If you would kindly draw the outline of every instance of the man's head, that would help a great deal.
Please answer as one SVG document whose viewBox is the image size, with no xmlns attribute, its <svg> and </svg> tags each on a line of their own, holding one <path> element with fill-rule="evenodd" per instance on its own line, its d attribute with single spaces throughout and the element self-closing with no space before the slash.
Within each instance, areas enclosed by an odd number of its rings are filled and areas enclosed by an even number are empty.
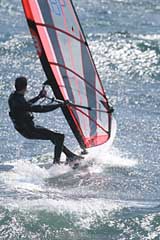
<svg viewBox="0 0 160 240">
<path fill-rule="evenodd" d="M 15 87 L 16 91 L 24 91 L 25 93 L 27 86 L 27 78 L 22 76 L 17 78 L 16 77 L 15 83 Z"/>
</svg>

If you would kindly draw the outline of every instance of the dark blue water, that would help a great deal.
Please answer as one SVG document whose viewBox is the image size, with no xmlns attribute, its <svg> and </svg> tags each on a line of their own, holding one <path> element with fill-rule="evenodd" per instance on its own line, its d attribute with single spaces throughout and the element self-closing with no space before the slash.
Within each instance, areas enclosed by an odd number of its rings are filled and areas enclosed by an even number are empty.
<svg viewBox="0 0 160 240">
<path fill-rule="evenodd" d="M 160 23 L 160 0 L 78 0 L 74 2 L 83 27 L 88 39 L 95 61 L 106 91 L 114 105 L 117 122 L 117 134 L 112 148 L 101 153 L 87 170 L 77 171 L 70 171 L 67 167 L 47 170 L 40 168 L 38 164 L 52 159 L 53 146 L 48 142 L 27 140 L 16 133 L 9 119 L 7 99 L 13 88 L 15 78 L 20 75 L 26 75 L 29 79 L 29 87 L 28 97 L 33 96 L 39 92 L 42 82 L 46 80 L 31 39 L 25 19 L 20 0 L 0 0 L 0 7 L 0 89 L 0 163 L 7 165 L 14 164 L 14 170 L 8 171 L 0 171 L 0 239 L 5 240 L 21 239 L 28 240 L 32 239 L 63 240 L 119 240 L 138 239 L 143 240 L 160 239 L 160 134 Z M 37 122 L 42 125 L 66 133 L 66 143 L 71 149 L 75 149 L 76 143 L 60 110 L 55 113 L 36 114 Z"/>
</svg>

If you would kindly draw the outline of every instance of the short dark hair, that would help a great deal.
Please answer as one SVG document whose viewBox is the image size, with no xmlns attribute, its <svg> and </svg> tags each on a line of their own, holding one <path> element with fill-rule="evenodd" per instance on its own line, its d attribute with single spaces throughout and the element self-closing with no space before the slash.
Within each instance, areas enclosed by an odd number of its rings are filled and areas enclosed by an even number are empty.
<svg viewBox="0 0 160 240">
<path fill-rule="evenodd" d="M 17 91 L 20 91 L 26 88 L 27 84 L 27 78 L 22 76 L 17 78 L 16 77 L 15 83 L 15 87 Z"/>
</svg>

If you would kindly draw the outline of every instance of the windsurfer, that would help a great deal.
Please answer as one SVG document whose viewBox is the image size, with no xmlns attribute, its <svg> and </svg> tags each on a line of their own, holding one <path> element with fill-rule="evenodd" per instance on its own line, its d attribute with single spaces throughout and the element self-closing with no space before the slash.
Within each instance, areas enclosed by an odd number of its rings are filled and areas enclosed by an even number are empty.
<svg viewBox="0 0 160 240">
<path fill-rule="evenodd" d="M 27 78 L 23 77 L 18 77 L 15 81 L 15 87 L 16 91 L 12 93 L 11 94 L 8 101 L 10 110 L 9 114 L 16 130 L 23 136 L 29 139 L 31 139 L 50 140 L 55 146 L 53 163 L 60 163 L 60 159 L 62 151 L 65 153 L 67 160 L 72 160 L 76 158 L 78 156 L 73 153 L 65 146 L 64 145 L 64 134 L 59 133 L 55 132 L 43 127 L 35 125 L 33 118 L 34 118 L 32 112 L 37 112 L 42 113 L 52 111 L 60 107 L 65 107 L 66 104 L 68 104 L 68 101 L 61 103 L 46 105 L 32 105 L 35 103 L 40 99 L 45 97 L 46 96 L 46 92 L 45 90 L 41 90 L 38 96 L 28 101 L 27 102 L 24 96 L 26 92 L 27 88 Z"/>
</svg>

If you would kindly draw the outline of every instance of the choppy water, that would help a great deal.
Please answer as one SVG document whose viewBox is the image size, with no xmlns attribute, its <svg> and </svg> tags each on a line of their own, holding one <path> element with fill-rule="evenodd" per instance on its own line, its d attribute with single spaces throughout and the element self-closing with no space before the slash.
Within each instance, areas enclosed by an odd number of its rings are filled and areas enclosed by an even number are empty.
<svg viewBox="0 0 160 240">
<path fill-rule="evenodd" d="M 110 151 L 101 153 L 87 171 L 71 171 L 67 167 L 47 170 L 39 168 L 38 164 L 52 158 L 53 146 L 48 142 L 26 140 L 16 133 L 8 117 L 8 111 L 7 98 L 12 90 L 15 77 L 22 74 L 30 78 L 30 89 L 29 96 L 36 94 L 36 89 L 41 89 L 41 80 L 46 80 L 32 42 L 24 16 L 20 0 L 0 0 L 0 17 L 1 21 L 0 36 L 0 163 L 11 164 L 15 165 L 14 171 L 0 171 L 0 239 L 5 240 L 31 239 L 82 240 L 119 240 L 138 239 L 143 240 L 160 239 L 160 135 L 160 26 L 160 0 L 81 0 L 74 1 L 83 26 L 88 38 L 95 61 L 107 92 L 115 106 L 115 115 L 118 125 L 117 136 Z M 58 111 L 56 116 L 52 113 L 36 115 L 40 124 L 53 128 L 52 123 L 49 119 L 54 119 L 54 127 L 59 130 L 63 124 L 63 130 L 66 134 L 66 143 L 72 148 L 74 142 L 71 131 L 67 128 L 62 114 Z"/>
</svg>

